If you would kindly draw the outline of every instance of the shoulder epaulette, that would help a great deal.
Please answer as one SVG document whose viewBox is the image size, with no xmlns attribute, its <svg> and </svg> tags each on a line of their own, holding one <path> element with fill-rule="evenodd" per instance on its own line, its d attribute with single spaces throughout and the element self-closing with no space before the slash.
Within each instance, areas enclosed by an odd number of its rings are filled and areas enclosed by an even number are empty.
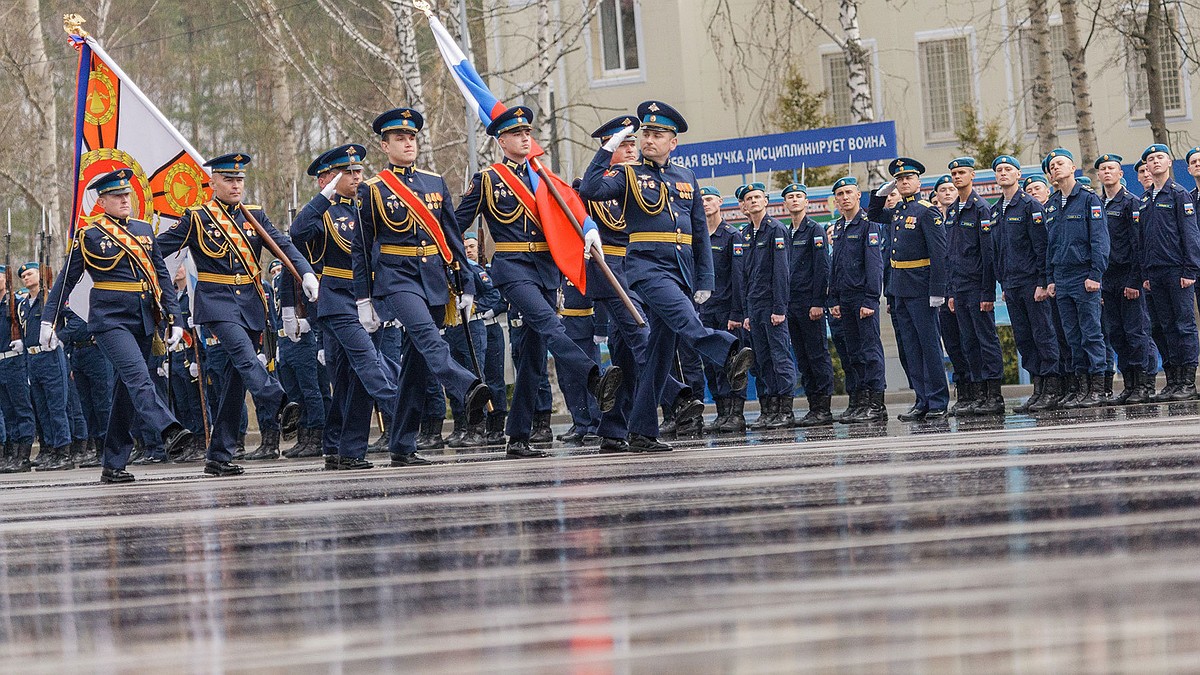
<svg viewBox="0 0 1200 675">
<path fill-rule="evenodd" d="M 253 210 L 258 210 L 260 211 L 264 209 L 261 205 L 251 204 L 242 204 L 246 209 Z"/>
<path fill-rule="evenodd" d="M 441 174 L 434 172 L 418 168 L 414 168 L 415 171 L 421 173 L 441 178 Z"/>
<path fill-rule="evenodd" d="M 928 208 L 933 206 L 932 202 L 929 201 L 924 199 L 921 199 L 917 201 L 921 205 Z"/>
<path fill-rule="evenodd" d="M 363 183 L 365 185 L 373 185 L 381 182 L 381 178 L 377 175 L 367 178 Z"/>
</svg>

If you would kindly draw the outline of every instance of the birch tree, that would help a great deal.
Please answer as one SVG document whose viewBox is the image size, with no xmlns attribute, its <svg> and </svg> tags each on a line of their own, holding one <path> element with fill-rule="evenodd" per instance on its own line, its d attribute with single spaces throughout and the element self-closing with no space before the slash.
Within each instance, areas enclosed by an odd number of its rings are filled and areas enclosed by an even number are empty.
<svg viewBox="0 0 1200 675">
<path fill-rule="evenodd" d="M 1029 0 L 1030 22 L 1030 40 L 1033 46 L 1034 56 L 1034 77 L 1031 103 L 1037 130 L 1037 148 L 1039 159 L 1058 146 L 1057 125 L 1057 100 L 1054 98 L 1049 29 L 1049 15 L 1046 0 Z"/>
<path fill-rule="evenodd" d="M 1063 24 L 1065 47 L 1063 53 L 1069 67 L 1075 114 L 1076 128 L 1080 147 L 1081 159 L 1080 164 L 1088 174 L 1094 177 L 1095 171 L 1093 163 L 1098 154 L 1098 147 L 1093 116 L 1089 79 L 1086 64 L 1086 47 L 1095 32 L 1096 24 L 1094 15 L 1087 42 L 1081 42 L 1075 0 L 1059 0 Z"/>
</svg>

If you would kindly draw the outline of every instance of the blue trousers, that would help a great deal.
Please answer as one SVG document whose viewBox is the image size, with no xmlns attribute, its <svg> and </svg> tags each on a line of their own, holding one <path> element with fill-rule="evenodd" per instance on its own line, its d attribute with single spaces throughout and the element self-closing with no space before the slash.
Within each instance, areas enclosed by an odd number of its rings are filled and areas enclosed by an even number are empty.
<svg viewBox="0 0 1200 675">
<path fill-rule="evenodd" d="M 897 323 L 898 333 L 903 335 L 903 343 L 907 358 L 907 373 L 916 397 L 916 406 L 928 410 L 944 410 L 950 401 L 938 326 L 938 309 L 929 306 L 929 297 L 898 297 L 893 300 L 893 320 Z"/>
<path fill-rule="evenodd" d="M 68 374 L 64 352 L 61 347 L 52 351 L 27 356 L 31 397 L 33 405 L 42 434 L 42 441 L 47 448 L 57 448 L 69 445 L 72 439 L 69 425 L 67 381 Z"/>
<path fill-rule="evenodd" d="M 1003 358 L 995 324 L 994 311 L 984 312 L 980 310 L 981 296 L 976 293 L 956 293 L 954 297 L 955 305 L 955 316 L 957 321 L 962 348 L 970 370 L 970 378 L 976 382 L 1003 378 Z"/>
<path fill-rule="evenodd" d="M 787 324 L 795 356 L 796 364 L 806 396 L 827 396 L 833 394 L 834 384 L 834 374 L 827 341 L 827 325 L 824 313 L 815 321 L 809 318 L 807 308 L 789 309 Z"/>
<path fill-rule="evenodd" d="M 956 384 L 970 381 L 970 366 L 963 349 L 957 318 L 954 313 L 949 310 L 948 305 L 944 304 L 938 309 L 938 318 L 939 330 L 945 352 L 949 356 L 953 369 L 953 380 Z"/>
<path fill-rule="evenodd" d="M 542 288 L 534 281 L 512 281 L 501 285 L 501 293 L 520 314 L 525 329 L 519 340 L 513 339 L 517 372 L 511 408 L 507 421 L 506 432 L 511 440 L 527 441 L 531 432 L 535 400 L 542 375 L 536 371 L 536 361 L 543 359 L 547 349 L 554 355 L 558 372 L 562 375 L 563 394 L 568 403 L 586 400 L 588 380 L 599 367 L 567 335 L 560 318 L 556 312 L 556 291 Z M 585 412 L 571 409 L 572 417 Z"/>
<path fill-rule="evenodd" d="M 473 384 L 478 381 L 477 376 L 454 361 L 450 353 L 450 348 L 440 334 L 440 325 L 445 315 L 444 306 L 429 306 L 423 296 L 410 292 L 402 291 L 385 296 L 382 300 L 389 314 L 396 317 L 404 328 L 406 337 L 401 359 L 402 366 L 397 387 L 399 392 L 412 392 L 417 395 L 398 395 L 389 436 L 392 455 L 416 454 L 415 441 L 424 411 L 425 399 L 419 392 L 425 392 L 430 379 L 434 379 L 445 388 L 449 396 L 460 401 L 464 399 Z"/>
<path fill-rule="evenodd" d="M 568 408 L 572 413 L 572 422 L 578 432 L 583 433 L 594 433 L 598 430 L 601 414 L 596 400 L 586 389 L 582 390 L 572 387 L 564 387 L 564 374 L 560 369 L 557 373 L 557 378 L 565 400 L 568 391 L 574 392 L 573 395 L 583 395 L 584 399 L 580 401 L 566 401 Z M 599 347 L 590 336 L 582 337 L 573 340 L 580 349 L 599 367 L 601 359 Z"/>
<path fill-rule="evenodd" d="M 398 404 L 398 368 L 392 360 L 382 354 L 376 343 L 384 338 L 383 328 L 373 335 L 367 333 L 355 316 L 348 314 L 335 314 L 321 317 L 321 335 L 326 357 L 326 368 L 333 391 L 333 398 L 323 440 L 324 454 L 361 459 L 365 456 L 369 439 L 373 403 L 380 410 L 394 410 Z"/>
<path fill-rule="evenodd" d="M 612 410 L 602 414 L 597 434 L 606 438 L 625 438 L 629 431 L 629 421 L 640 381 L 644 376 L 642 368 L 648 361 L 648 348 L 650 333 L 648 325 L 639 326 L 624 304 L 617 297 L 596 299 L 596 303 L 604 305 L 609 317 L 609 352 L 613 364 L 621 367 L 624 374 L 621 387 L 618 391 L 615 404 Z M 669 375 L 659 405 L 671 405 L 678 397 L 684 386 L 678 379 Z M 633 300 L 645 323 L 645 312 L 638 300 Z M 698 397 L 701 392 L 692 392 Z"/>
<path fill-rule="evenodd" d="M 658 436 L 657 404 L 661 401 L 672 366 L 676 358 L 677 345 L 681 341 L 696 351 L 707 361 L 722 368 L 738 342 L 729 332 L 712 330 L 704 326 L 686 289 L 670 279 L 663 278 L 639 281 L 633 284 L 633 289 L 643 301 L 648 317 L 649 330 L 648 355 L 640 374 L 629 424 L 629 432 L 653 438 Z"/>
<path fill-rule="evenodd" d="M 515 371 L 526 368 L 536 376 L 538 382 L 536 396 L 534 400 L 533 413 L 551 413 L 553 405 L 553 399 L 548 377 L 548 357 L 545 351 L 539 352 L 527 357 L 523 347 L 523 340 L 528 330 L 523 321 L 518 321 L 518 325 L 510 326 L 511 348 Z M 513 312 L 518 318 L 519 313 Z"/>
<path fill-rule="evenodd" d="M 841 363 L 844 377 L 844 387 L 846 392 L 858 391 L 859 385 L 856 372 L 852 367 L 850 354 L 845 339 L 845 332 L 842 326 L 842 319 L 833 317 L 827 310 L 826 315 L 829 325 L 831 341 Z"/>
<path fill-rule="evenodd" d="M 778 325 L 772 325 L 770 307 L 764 308 L 752 308 L 749 313 L 751 331 L 751 342 L 759 372 L 758 389 L 759 396 L 791 397 L 795 391 L 796 372 L 791 353 L 792 347 L 786 320 Z"/>
<path fill-rule="evenodd" d="M 1146 372 L 1157 372 L 1159 359 L 1164 367 L 1175 365 L 1169 362 L 1169 351 L 1165 333 L 1154 298 L 1153 290 L 1147 290 L 1143 288 L 1143 294 L 1146 300 L 1146 305 L 1149 322 L 1149 330 L 1154 352 L 1149 359 L 1155 364 L 1152 369 Z"/>
<path fill-rule="evenodd" d="M 225 383 L 222 378 L 229 373 L 230 356 L 219 343 L 208 348 L 204 359 L 203 373 L 206 379 L 206 400 L 209 411 L 210 429 L 219 413 L 219 407 L 222 394 L 225 388 Z M 238 438 L 244 438 L 248 425 L 248 414 L 247 407 L 243 397 L 242 408 L 238 428 Z"/>
<path fill-rule="evenodd" d="M 1109 291 L 1102 291 L 1102 325 L 1104 333 L 1116 355 L 1117 367 L 1124 373 L 1133 368 L 1146 370 L 1149 365 L 1151 342 L 1149 334 L 1149 320 L 1144 294 L 1139 293 L 1139 297 L 1132 300 L 1125 299 L 1123 288 Z M 1147 372 L 1155 372 L 1152 366 Z"/>
<path fill-rule="evenodd" d="M 1067 338 L 1058 297 L 1050 299 L 1052 316 L 1058 342 L 1059 364 L 1057 375 L 1062 376 L 1074 373 L 1073 358 L 1073 353 Z"/>
<path fill-rule="evenodd" d="M 503 327 L 498 321 L 486 326 L 486 345 L 484 361 L 484 378 L 492 393 L 493 414 L 507 414 L 507 386 L 505 378 L 505 339 Z"/>
<path fill-rule="evenodd" d="M 231 460 L 239 435 L 240 422 L 245 410 L 245 396 L 248 390 L 254 401 L 256 409 L 262 412 L 260 424 L 264 433 L 278 430 L 276 417 L 285 399 L 284 390 L 276 377 L 267 371 L 257 359 L 255 346 L 260 334 L 234 322 L 211 322 L 203 325 L 206 330 L 217 337 L 228 358 L 219 375 L 222 385 L 217 406 L 217 411 L 213 418 L 211 440 L 207 455 L 209 461 L 227 462 Z"/>
<path fill-rule="evenodd" d="M 97 345 L 89 344 L 74 345 L 71 360 L 71 369 L 90 437 L 97 439 L 101 438 L 107 426 L 112 404 L 112 398 L 114 375 L 112 366 Z"/>
<path fill-rule="evenodd" d="M 85 417 L 77 388 L 68 369 L 67 385 L 68 403 L 68 415 L 71 441 L 86 441 L 89 437 L 89 431 L 87 421 Z"/>
<path fill-rule="evenodd" d="M 707 384 L 708 389 L 714 398 L 736 398 L 745 399 L 746 390 L 733 391 L 722 367 L 705 362 L 703 366 L 703 371 Z M 727 314 L 713 315 L 701 314 L 701 320 L 704 326 L 715 331 L 723 331 L 728 332 Z M 703 392 L 695 392 L 698 399 Z"/>
<path fill-rule="evenodd" d="M 126 467 L 133 444 L 133 429 L 144 430 L 143 437 L 154 435 L 156 441 L 164 431 L 177 421 L 157 391 L 151 378 L 148 364 L 153 336 L 135 334 L 126 329 L 118 328 L 95 334 L 96 342 L 113 367 L 116 378 L 113 387 L 113 406 L 104 440 L 103 464 L 104 468 L 119 470 Z"/>
<path fill-rule="evenodd" d="M 325 427 L 325 399 L 318 372 L 319 366 L 316 356 L 320 347 L 316 335 L 311 331 L 302 335 L 299 342 L 293 342 L 285 337 L 279 338 L 280 366 L 280 381 L 287 379 L 293 383 L 288 395 L 289 399 L 301 404 L 303 410 L 300 425 L 310 429 Z"/>
<path fill-rule="evenodd" d="M 445 339 L 449 346 L 451 354 L 456 362 L 471 372 L 475 372 L 466 338 L 466 332 L 461 324 L 445 328 Z M 487 332 L 482 320 L 475 320 L 470 322 L 469 327 L 470 334 L 476 357 L 481 371 L 486 371 L 487 345 Z M 465 409 L 462 401 L 458 399 L 451 399 L 450 406 L 455 419 L 465 419 Z"/>
<path fill-rule="evenodd" d="M 1166 361 L 1177 367 L 1196 368 L 1198 359 L 1198 335 L 1194 313 L 1195 301 L 1195 287 L 1181 288 L 1179 275 L 1168 276 L 1164 274 L 1152 272 L 1148 276 L 1153 290 L 1152 299 L 1162 325 L 1168 352 Z"/>
<path fill-rule="evenodd" d="M 843 366 L 848 372 L 853 369 L 856 389 L 849 389 L 849 375 L 847 378 L 849 391 L 882 391 L 886 389 L 886 380 L 883 349 L 880 337 L 879 310 L 875 311 L 871 316 L 860 318 L 858 305 L 848 305 L 842 304 L 840 308 L 842 318 L 841 323 L 850 367 Z"/>
<path fill-rule="evenodd" d="M 1035 285 L 1013 287 L 1005 289 L 1005 298 L 1017 348 L 1021 356 L 1022 366 L 1033 376 L 1054 376 L 1060 373 L 1057 333 L 1054 327 L 1054 317 L 1050 300 L 1034 301 Z"/>
<path fill-rule="evenodd" d="M 1064 284 L 1056 283 L 1056 296 L 1064 331 L 1071 355 L 1071 372 L 1082 375 L 1089 374 L 1104 374 L 1106 365 L 1106 351 L 1100 323 L 1100 292 L 1086 292 L 1083 288 L 1083 282 Z"/>
<path fill-rule="evenodd" d="M 202 437 L 205 433 L 200 407 L 199 384 L 198 380 L 191 375 L 188 367 L 189 361 L 184 352 L 172 352 L 169 382 L 172 402 L 172 409 L 177 419 L 198 437 Z"/>
</svg>

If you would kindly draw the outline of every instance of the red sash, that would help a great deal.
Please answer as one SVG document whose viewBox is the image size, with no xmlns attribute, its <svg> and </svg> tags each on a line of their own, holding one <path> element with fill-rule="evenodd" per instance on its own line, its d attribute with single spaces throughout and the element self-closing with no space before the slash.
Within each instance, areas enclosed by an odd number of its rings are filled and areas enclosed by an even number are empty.
<svg viewBox="0 0 1200 675">
<path fill-rule="evenodd" d="M 448 245 L 440 223 L 426 204 L 415 192 L 403 184 L 390 169 L 386 169 L 377 174 L 380 178 L 405 204 L 412 213 L 416 214 L 418 220 L 422 226 L 434 240 L 444 261 L 448 264 L 453 263 L 453 255 Z"/>
<path fill-rule="evenodd" d="M 541 226 L 536 197 L 527 185 L 506 165 L 502 163 L 496 163 L 491 166 L 506 187 L 511 190 L 524 207 L 528 216 Z"/>
</svg>

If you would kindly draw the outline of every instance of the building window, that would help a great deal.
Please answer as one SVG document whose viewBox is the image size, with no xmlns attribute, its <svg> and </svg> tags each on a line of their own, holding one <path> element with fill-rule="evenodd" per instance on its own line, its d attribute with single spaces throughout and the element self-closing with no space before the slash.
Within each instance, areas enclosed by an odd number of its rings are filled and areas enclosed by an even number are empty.
<svg viewBox="0 0 1200 675">
<path fill-rule="evenodd" d="M 601 70 L 604 75 L 638 70 L 640 68 L 637 23 L 637 0 L 601 0 L 599 8 L 599 26 L 601 49 Z"/>
<path fill-rule="evenodd" d="M 1062 25 L 1051 25 L 1049 29 L 1049 46 L 1051 70 L 1051 92 L 1056 104 L 1056 124 L 1059 129 L 1075 129 L 1074 120 L 1073 95 L 1068 62 L 1063 55 L 1065 47 L 1065 35 Z M 1023 85 L 1026 102 L 1032 99 L 1034 87 L 1036 60 L 1035 49 L 1032 39 L 1032 29 L 1023 27 L 1020 31 L 1021 59 Z M 1036 130 L 1037 124 L 1032 105 L 1025 105 L 1025 121 L 1027 130 Z"/>
<path fill-rule="evenodd" d="M 1183 116 L 1187 114 L 1182 57 L 1175 35 L 1179 28 L 1179 18 L 1175 12 L 1168 10 L 1160 34 L 1159 46 L 1156 50 L 1163 87 L 1163 97 L 1167 116 Z M 1126 57 L 1126 87 L 1129 103 L 1129 114 L 1132 119 L 1144 120 L 1149 109 L 1147 80 L 1145 71 L 1143 54 L 1136 49 L 1134 39 L 1127 37 L 1125 41 Z M 1128 18 L 1130 32 L 1139 31 L 1145 27 L 1145 9 L 1139 11 L 1135 19 L 1131 14 Z"/>
<path fill-rule="evenodd" d="M 856 123 L 851 112 L 852 93 L 848 83 L 849 73 L 846 57 L 841 51 L 828 53 L 822 56 L 824 84 L 827 95 L 825 102 L 825 111 L 835 125 L 847 125 Z M 872 98 L 877 118 L 881 110 L 882 100 L 877 89 L 874 68 L 868 68 L 868 79 L 872 94 Z M 873 46 L 863 45 L 873 52 Z"/>
<path fill-rule="evenodd" d="M 955 132 L 964 124 L 967 111 L 975 106 L 975 100 L 969 43 L 966 36 L 948 39 L 925 41 L 918 44 L 919 64 L 922 76 L 924 107 L 924 122 L 926 137 L 929 141 L 953 140 Z"/>
</svg>

